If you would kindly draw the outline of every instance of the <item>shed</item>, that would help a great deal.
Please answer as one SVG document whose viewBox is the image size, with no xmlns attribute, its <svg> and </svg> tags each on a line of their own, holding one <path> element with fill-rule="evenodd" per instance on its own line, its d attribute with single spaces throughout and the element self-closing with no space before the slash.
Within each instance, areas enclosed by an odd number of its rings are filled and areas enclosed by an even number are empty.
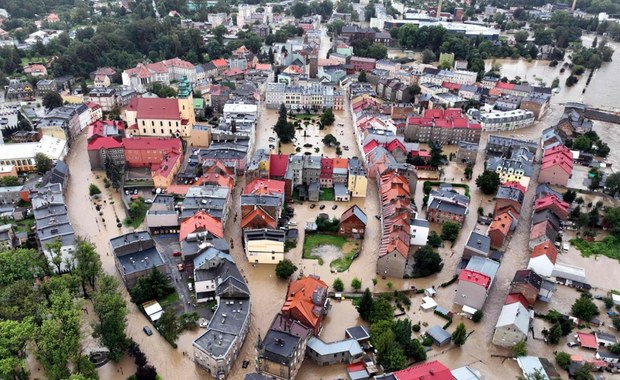
<svg viewBox="0 0 620 380">
<path fill-rule="evenodd" d="M 598 346 L 596 338 L 593 334 L 589 334 L 580 332 L 575 333 L 575 337 L 580 344 L 581 347 L 586 348 L 597 350 Z"/>
<path fill-rule="evenodd" d="M 614 305 L 619 306 L 620 306 L 620 294 L 611 293 L 611 297 Z"/>
<path fill-rule="evenodd" d="M 467 318 L 472 318 L 473 316 L 478 310 L 469 306 L 465 305 L 462 307 L 462 311 L 465 315 L 466 313 Z"/>
<path fill-rule="evenodd" d="M 426 335 L 431 338 L 435 344 L 439 345 L 440 347 L 450 343 L 451 339 L 451 334 L 440 326 L 434 326 L 427 330 Z"/>
<path fill-rule="evenodd" d="M 433 298 L 426 296 L 424 297 L 423 298 L 423 302 L 421 305 L 421 307 L 423 311 L 427 311 L 434 310 L 438 305 Z"/>
<path fill-rule="evenodd" d="M 437 293 L 435 289 L 433 288 L 428 288 L 424 290 L 424 294 L 429 297 L 434 297 L 436 294 Z"/>
</svg>

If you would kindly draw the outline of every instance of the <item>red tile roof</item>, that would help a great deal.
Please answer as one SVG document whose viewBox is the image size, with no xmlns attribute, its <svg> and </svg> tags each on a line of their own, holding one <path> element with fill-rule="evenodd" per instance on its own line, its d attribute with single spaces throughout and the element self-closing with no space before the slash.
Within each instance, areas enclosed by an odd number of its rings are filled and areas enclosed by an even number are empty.
<svg viewBox="0 0 620 380">
<path fill-rule="evenodd" d="M 562 145 L 561 145 L 545 150 L 542 161 L 541 166 L 541 170 L 545 170 L 554 167 L 558 167 L 563 170 L 569 174 L 573 173 L 572 172 L 573 166 L 573 158 L 572 154 L 569 149 Z"/>
<path fill-rule="evenodd" d="M 239 226 L 243 229 L 251 223 L 254 219 L 258 218 L 268 226 L 273 229 L 277 228 L 277 221 L 268 213 L 258 206 L 245 216 L 242 219 Z"/>
<path fill-rule="evenodd" d="M 503 212 L 495 217 L 489 226 L 489 233 L 494 230 L 499 231 L 504 237 L 508 235 L 512 221 L 512 217 L 507 212 Z"/>
<path fill-rule="evenodd" d="M 457 83 L 453 83 L 445 81 L 444 81 L 441 86 L 448 89 L 448 90 L 452 91 L 460 89 L 461 85 Z"/>
<path fill-rule="evenodd" d="M 270 156 L 269 175 L 273 177 L 283 177 L 286 173 L 288 165 L 288 161 L 289 157 L 288 155 L 279 155 L 271 154 Z"/>
<path fill-rule="evenodd" d="M 529 308 L 529 304 L 526 298 L 520 293 L 510 293 L 506 298 L 504 304 L 507 305 L 517 302 L 519 302 L 527 309 Z"/>
<path fill-rule="evenodd" d="M 346 158 L 334 158 L 333 161 L 333 167 L 336 168 L 343 168 L 348 169 L 348 159 Z"/>
<path fill-rule="evenodd" d="M 137 111 L 137 119 L 171 120 L 181 120 L 178 101 L 177 99 L 145 98 L 133 98 L 126 109 Z"/>
<path fill-rule="evenodd" d="M 110 126 L 117 129 L 121 135 L 125 127 L 124 121 L 107 120 L 103 121 L 101 120 L 97 120 L 89 125 L 88 135 L 87 139 L 90 140 L 91 138 L 102 137 L 107 137 L 106 130 L 106 126 Z"/>
<path fill-rule="evenodd" d="M 267 179 L 262 179 L 258 178 L 260 179 L 255 179 L 245 186 L 243 194 L 251 194 L 274 195 L 284 195 L 285 191 L 285 184 L 283 181 Z"/>
<path fill-rule="evenodd" d="M 379 146 L 379 143 L 375 140 L 374 139 L 370 141 L 363 147 L 364 153 L 365 154 L 367 154 Z"/>
<path fill-rule="evenodd" d="M 463 269 L 459 275 L 459 281 L 464 281 L 471 282 L 484 287 L 488 288 L 491 282 L 491 278 L 487 275 L 473 270 Z"/>
<path fill-rule="evenodd" d="M 537 245 L 536 245 L 532 251 L 531 258 L 546 255 L 552 263 L 555 264 L 558 256 L 558 252 L 553 242 L 550 241 L 546 241 Z"/>
<path fill-rule="evenodd" d="M 211 216 L 204 211 L 198 211 L 191 217 L 181 223 L 179 237 L 179 241 L 185 240 L 190 233 L 207 231 L 218 238 L 223 238 L 224 236 L 221 222 Z"/>
<path fill-rule="evenodd" d="M 328 179 L 333 177 L 333 158 L 327 158 L 323 157 L 325 158 L 321 158 L 321 169 L 320 178 L 323 178 Z"/>
<path fill-rule="evenodd" d="M 96 137 L 89 141 L 87 146 L 87 150 L 92 151 L 96 150 L 105 149 L 123 148 L 122 142 L 117 139 L 110 137 Z"/>
<path fill-rule="evenodd" d="M 497 81 L 496 84 L 496 88 L 506 90 L 510 90 L 514 89 L 515 85 L 516 84 L 499 81 Z"/>
<path fill-rule="evenodd" d="M 550 194 L 542 198 L 535 200 L 534 207 L 534 211 L 540 211 L 549 208 L 555 208 L 554 212 L 560 219 L 564 220 L 568 216 L 569 208 L 569 204 L 561 200 L 556 196 L 552 194 Z"/>
<path fill-rule="evenodd" d="M 132 138 L 123 138 L 122 142 L 125 148 L 129 150 L 147 150 L 151 149 L 182 152 L 182 144 L 180 139 L 176 138 L 150 137 L 134 137 Z"/>
<path fill-rule="evenodd" d="M 195 67 L 193 64 L 187 61 L 182 60 L 176 57 L 171 59 L 162 61 L 163 64 L 169 67 L 173 67 L 189 69 L 194 69 Z"/>
<path fill-rule="evenodd" d="M 234 180 L 231 176 L 223 175 L 216 173 L 204 173 L 194 185 L 197 186 L 209 184 L 213 184 L 219 186 L 223 186 L 227 187 L 232 190 L 234 186 Z"/>
<path fill-rule="evenodd" d="M 316 277 L 310 276 L 291 282 L 288 287 L 287 298 L 281 310 L 283 314 L 297 318 L 302 323 L 313 328 L 315 332 L 320 331 L 323 318 L 322 309 L 323 305 L 318 305 L 313 302 L 313 296 L 318 296 L 324 294 L 325 298 L 327 295 L 328 287 L 326 283 Z"/>
<path fill-rule="evenodd" d="M 226 67 L 228 66 L 228 62 L 225 59 L 221 58 L 220 59 L 216 59 L 211 61 L 217 68 L 221 68 Z"/>
<path fill-rule="evenodd" d="M 172 150 L 171 152 L 166 155 L 163 160 L 159 165 L 155 165 L 151 168 L 152 176 L 157 176 L 168 177 L 171 172 L 179 159 L 181 158 L 181 154 Z"/>
<path fill-rule="evenodd" d="M 439 361 L 435 360 L 407 368 L 393 373 L 397 380 L 456 380 L 449 369 Z"/>
<path fill-rule="evenodd" d="M 581 332 L 577 332 L 576 335 L 581 347 L 586 348 L 594 349 L 598 349 L 598 345 L 596 339 L 596 337 L 592 334 L 585 333 Z"/>
</svg>

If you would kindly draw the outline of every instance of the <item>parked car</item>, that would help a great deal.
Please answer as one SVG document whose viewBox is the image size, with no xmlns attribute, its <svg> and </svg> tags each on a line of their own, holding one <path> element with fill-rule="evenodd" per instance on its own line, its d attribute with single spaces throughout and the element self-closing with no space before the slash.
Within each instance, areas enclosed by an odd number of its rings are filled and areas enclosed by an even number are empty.
<svg viewBox="0 0 620 380">
<path fill-rule="evenodd" d="M 147 326 L 144 326 L 143 329 L 144 333 L 148 336 L 154 335 L 153 334 L 153 333 L 151 329 Z"/>
<path fill-rule="evenodd" d="M 315 205 L 314 203 L 310 205 L 310 208 L 313 209 L 316 207 L 316 203 Z"/>
<path fill-rule="evenodd" d="M 325 207 L 325 205 L 320 205 L 319 209 L 320 207 L 320 210 L 323 210 Z"/>
<path fill-rule="evenodd" d="M 206 328 L 208 327 L 208 323 L 210 322 L 206 321 L 203 321 L 201 322 L 200 322 L 199 326 L 202 328 Z"/>
<path fill-rule="evenodd" d="M 567 346 L 570 347 L 574 347 L 579 346 L 579 343 L 578 342 L 570 341 L 568 343 L 567 341 Z"/>
<path fill-rule="evenodd" d="M 179 272 L 182 272 L 184 269 L 184 264 L 180 263 L 177 265 Z"/>
<path fill-rule="evenodd" d="M 174 257 L 178 257 L 182 255 L 182 252 L 180 251 L 174 251 L 173 254 Z"/>
<path fill-rule="evenodd" d="M 381 216 L 379 215 L 375 215 L 375 218 L 380 221 L 381 220 Z"/>
<path fill-rule="evenodd" d="M 338 205 L 333 205 L 332 210 L 336 210 L 338 207 Z"/>
</svg>

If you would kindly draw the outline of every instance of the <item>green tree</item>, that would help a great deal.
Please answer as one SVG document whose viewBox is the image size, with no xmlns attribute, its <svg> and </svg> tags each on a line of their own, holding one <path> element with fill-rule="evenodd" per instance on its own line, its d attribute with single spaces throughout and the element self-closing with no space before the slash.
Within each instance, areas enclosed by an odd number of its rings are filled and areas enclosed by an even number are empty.
<svg viewBox="0 0 620 380">
<path fill-rule="evenodd" d="M 0 180 L 0 186 L 17 186 L 21 184 L 21 182 L 18 177 L 14 176 L 7 176 L 5 177 L 1 177 Z"/>
<path fill-rule="evenodd" d="M 371 311 L 373 306 L 374 300 L 370 291 L 369 288 L 366 288 L 359 302 L 356 307 L 357 310 L 360 316 L 364 321 L 368 321 L 370 316 Z"/>
<path fill-rule="evenodd" d="M 168 280 L 164 274 L 157 269 L 155 267 L 149 274 L 143 277 L 139 278 L 135 285 L 129 291 L 129 293 L 133 302 L 139 305 L 150 300 L 156 300 L 164 297 L 175 290 L 169 285 Z"/>
<path fill-rule="evenodd" d="M 28 379 L 28 373 L 26 359 L 27 354 L 26 349 L 28 343 L 34 340 L 36 331 L 36 326 L 32 317 L 28 317 L 20 321 L 12 320 L 0 320 L 0 378 L 11 379 Z"/>
<path fill-rule="evenodd" d="M 97 371 L 94 365 L 90 360 L 88 356 L 84 355 L 80 355 L 75 362 L 74 371 L 68 379 L 74 379 L 95 380 L 99 379 Z"/>
<path fill-rule="evenodd" d="M 285 105 L 281 104 L 279 112 L 279 117 L 274 129 L 280 141 L 285 144 L 290 143 L 294 139 L 295 135 L 295 128 L 294 123 L 288 122 L 287 115 L 287 111 Z"/>
<path fill-rule="evenodd" d="M 57 108 L 62 106 L 63 104 L 63 100 L 60 94 L 56 92 L 49 92 L 44 96 L 42 101 L 42 105 L 49 110 Z"/>
<path fill-rule="evenodd" d="M 611 352 L 617 355 L 620 355 L 620 344 L 618 343 L 615 344 L 608 348 Z"/>
<path fill-rule="evenodd" d="M 620 316 L 618 315 L 617 315 L 612 318 L 612 323 L 615 329 L 620 330 Z"/>
<path fill-rule="evenodd" d="M 43 153 L 36 153 L 34 159 L 35 157 L 35 164 L 39 173 L 43 174 L 47 172 L 51 169 L 53 165 L 53 161 L 46 155 Z"/>
<path fill-rule="evenodd" d="M 620 172 L 610 174 L 607 178 L 605 182 L 605 188 L 609 195 L 610 194 L 613 198 L 616 194 L 620 194 Z"/>
<path fill-rule="evenodd" d="M 89 187 L 89 195 L 92 196 L 96 195 L 101 194 L 101 190 L 99 189 L 97 185 L 93 184 L 90 184 Z"/>
<path fill-rule="evenodd" d="M 400 346 L 396 344 L 392 344 L 382 356 L 380 362 L 386 371 L 397 371 L 405 368 L 406 364 L 406 357 L 404 351 Z"/>
<path fill-rule="evenodd" d="M 527 356 L 527 344 L 525 340 L 522 340 L 514 345 L 512 348 L 514 358 L 515 357 Z"/>
<path fill-rule="evenodd" d="M 428 64 L 432 63 L 435 59 L 435 54 L 432 50 L 428 49 L 424 49 L 422 53 L 422 61 L 424 64 Z"/>
<path fill-rule="evenodd" d="M 164 84 L 159 83 L 155 83 L 150 87 L 150 91 L 156 95 L 161 98 L 173 98 L 177 96 L 177 91 L 173 88 Z"/>
<path fill-rule="evenodd" d="M 590 151 L 590 150 L 592 146 L 592 142 L 587 136 L 581 135 L 583 136 L 579 136 L 573 140 L 573 144 L 572 148 L 576 150 L 583 151 Z"/>
<path fill-rule="evenodd" d="M 335 120 L 335 117 L 331 108 L 326 108 L 323 112 L 320 118 L 321 123 L 326 126 L 334 125 L 333 124 Z"/>
<path fill-rule="evenodd" d="M 276 276 L 281 279 L 288 279 L 298 268 L 293 264 L 291 260 L 287 259 L 286 259 L 279 261 L 275 268 Z"/>
<path fill-rule="evenodd" d="M 384 298 L 378 298 L 373 302 L 371 310 L 369 317 L 370 324 L 376 323 L 379 321 L 385 320 L 392 321 L 394 318 L 394 310 L 390 302 Z"/>
<path fill-rule="evenodd" d="M 479 323 L 482 320 L 483 316 L 483 312 L 480 310 L 476 310 L 472 317 L 472 321 L 475 323 Z"/>
<path fill-rule="evenodd" d="M 388 49 L 385 45 L 377 43 L 372 43 L 368 48 L 366 52 L 365 56 L 369 58 L 373 58 L 379 60 L 387 58 Z"/>
<path fill-rule="evenodd" d="M 393 325 L 392 329 L 395 335 L 395 338 L 399 345 L 403 346 L 407 344 L 411 340 L 412 326 L 410 319 L 400 319 L 395 321 Z"/>
<path fill-rule="evenodd" d="M 414 255 L 414 265 L 413 269 L 415 277 L 422 277 L 430 275 L 439 272 L 443 267 L 442 258 L 434 251 L 430 245 L 425 245 L 417 250 Z"/>
<path fill-rule="evenodd" d="M 390 320 L 380 320 L 370 324 L 370 340 L 372 344 L 377 350 L 380 357 L 388 350 L 395 340 L 395 335 L 392 329 L 393 322 L 390 318 Z"/>
<path fill-rule="evenodd" d="M 80 238 L 78 238 L 76 248 L 72 253 L 75 265 L 74 272 L 79 278 L 81 281 L 82 288 L 85 298 L 88 298 L 88 294 L 86 284 L 89 284 L 91 289 L 95 290 L 96 281 L 102 270 L 102 265 L 99 255 L 96 251 L 94 244 L 91 243 Z"/>
<path fill-rule="evenodd" d="M 367 75 L 365 71 L 363 70 L 359 73 L 358 78 L 358 82 L 363 83 L 367 82 Z"/>
<path fill-rule="evenodd" d="M 327 145 L 327 146 L 331 147 L 339 145 L 339 143 L 337 139 L 334 135 L 330 134 L 327 134 L 322 140 L 323 144 Z"/>
<path fill-rule="evenodd" d="M 516 33 L 515 33 L 514 37 L 516 42 L 519 43 L 523 44 L 526 43 L 529 36 L 529 33 L 526 31 L 520 31 Z"/>
<path fill-rule="evenodd" d="M 485 194 L 490 195 L 496 193 L 500 184 L 500 179 L 499 174 L 493 171 L 485 170 L 481 175 L 477 177 L 476 182 L 477 187 Z"/>
<path fill-rule="evenodd" d="M 351 282 L 351 286 L 354 290 L 358 291 L 362 287 L 362 283 L 360 279 L 356 277 L 354 277 Z"/>
<path fill-rule="evenodd" d="M 555 360 L 559 367 L 565 370 L 567 370 L 571 363 L 571 359 L 570 354 L 566 353 L 567 352 L 559 351 L 561 352 L 557 352 L 555 356 Z"/>
<path fill-rule="evenodd" d="M 464 170 L 464 174 L 467 179 L 471 179 L 473 174 L 473 165 L 469 164 L 468 163 L 466 167 Z"/>
<path fill-rule="evenodd" d="M 418 362 L 423 361 L 427 359 L 427 355 L 425 347 L 421 343 L 418 339 L 411 339 L 404 347 L 407 357 L 411 358 L 414 362 Z M 416 326 L 420 325 L 413 325 Z"/>
<path fill-rule="evenodd" d="M 467 332 L 464 324 L 463 323 L 459 323 L 459 324 L 455 330 L 452 334 L 452 340 L 455 345 L 460 346 L 464 345 L 466 341 L 467 337 Z"/>
<path fill-rule="evenodd" d="M 586 363 L 581 367 L 576 370 L 573 376 L 573 380 L 594 380 L 594 376 L 591 373 L 594 369 L 592 365 L 588 363 Z"/>
<path fill-rule="evenodd" d="M 123 356 L 129 345 L 129 340 L 125 332 L 127 311 L 125 302 L 119 291 L 117 280 L 113 277 L 104 273 L 97 279 L 98 288 L 93 297 L 93 303 L 94 309 L 98 316 L 99 321 L 95 326 L 95 331 L 99 336 L 102 344 L 110 350 L 109 356 L 111 360 L 116 361 L 120 360 Z"/>
<path fill-rule="evenodd" d="M 342 292 L 344 289 L 344 285 L 343 281 L 339 278 L 336 278 L 333 283 L 333 285 L 332 285 L 335 291 Z"/>
<path fill-rule="evenodd" d="M 548 332 L 546 336 L 549 344 L 558 344 L 562 335 L 562 328 L 559 322 L 556 322 L 551 328 Z"/>
<path fill-rule="evenodd" d="M 434 248 L 438 248 L 441 244 L 442 243 L 442 239 L 435 231 L 431 231 L 428 236 L 427 243 L 429 245 Z"/>
<path fill-rule="evenodd" d="M 571 190 L 567 190 L 564 194 L 563 192 L 562 198 L 564 201 L 570 204 L 571 203 L 575 200 L 577 196 L 576 192 Z"/>
<path fill-rule="evenodd" d="M 52 304 L 47 311 L 49 317 L 42 321 L 36 341 L 36 352 L 37 358 L 42 366 L 48 379 L 55 380 L 66 379 L 70 374 L 68 368 L 72 359 L 77 358 L 80 347 L 80 339 L 81 311 L 77 303 L 73 298 L 69 291 L 65 289 L 54 291 L 51 296 Z"/>
<path fill-rule="evenodd" d="M 581 293 L 581 295 L 574 303 L 571 308 L 572 314 L 576 317 L 586 322 L 588 322 L 595 316 L 599 314 L 598 306 L 592 301 L 592 297 L 590 293 Z"/>
<path fill-rule="evenodd" d="M 458 237 L 459 231 L 460 233 L 461 226 L 456 222 L 455 222 L 448 221 L 443 223 L 442 228 L 441 238 L 444 240 L 449 240 L 447 241 L 455 242 Z"/>
<path fill-rule="evenodd" d="M 177 339 L 181 331 L 180 325 L 178 320 L 176 316 L 172 310 L 166 308 L 158 321 L 159 325 L 159 331 L 164 338 L 174 346 Z"/>
</svg>

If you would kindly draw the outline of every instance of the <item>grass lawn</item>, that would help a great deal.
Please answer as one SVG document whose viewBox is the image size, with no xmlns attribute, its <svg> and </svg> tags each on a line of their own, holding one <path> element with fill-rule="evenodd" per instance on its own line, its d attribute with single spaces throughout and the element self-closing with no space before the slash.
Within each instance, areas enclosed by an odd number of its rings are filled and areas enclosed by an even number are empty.
<svg viewBox="0 0 620 380">
<path fill-rule="evenodd" d="M 298 114 L 293 116 L 294 118 L 302 120 L 311 120 L 315 117 L 316 117 L 320 115 L 312 114 Z"/>
<path fill-rule="evenodd" d="M 302 257 L 305 259 L 314 259 L 318 260 L 320 265 L 324 264 L 323 263 L 323 259 L 319 256 L 313 255 L 311 253 L 314 248 L 323 245 L 330 245 L 335 246 L 341 249 L 347 241 L 345 237 L 329 235 L 315 234 L 305 236 L 303 248 L 303 253 Z"/>
<path fill-rule="evenodd" d="M 172 305 L 180 300 L 178 293 L 174 290 L 173 292 L 158 301 L 162 308 L 165 308 Z"/>
<path fill-rule="evenodd" d="M 334 190 L 330 188 L 327 188 L 320 190 L 320 201 L 335 201 Z"/>
<path fill-rule="evenodd" d="M 593 255 L 602 255 L 620 261 L 620 239 L 613 236 L 608 236 L 599 241 L 589 242 L 579 238 L 573 239 L 569 242 L 580 251 L 583 256 L 587 257 Z"/>
<path fill-rule="evenodd" d="M 330 268 L 338 272 L 343 272 L 349 269 L 350 266 L 353 260 L 356 256 L 359 250 L 355 249 L 345 255 L 344 257 L 333 260 L 330 264 Z"/>
<path fill-rule="evenodd" d="M 35 219 L 33 218 L 28 218 L 20 221 L 18 221 L 14 223 L 16 232 L 30 232 L 31 227 L 35 224 Z"/>
</svg>

